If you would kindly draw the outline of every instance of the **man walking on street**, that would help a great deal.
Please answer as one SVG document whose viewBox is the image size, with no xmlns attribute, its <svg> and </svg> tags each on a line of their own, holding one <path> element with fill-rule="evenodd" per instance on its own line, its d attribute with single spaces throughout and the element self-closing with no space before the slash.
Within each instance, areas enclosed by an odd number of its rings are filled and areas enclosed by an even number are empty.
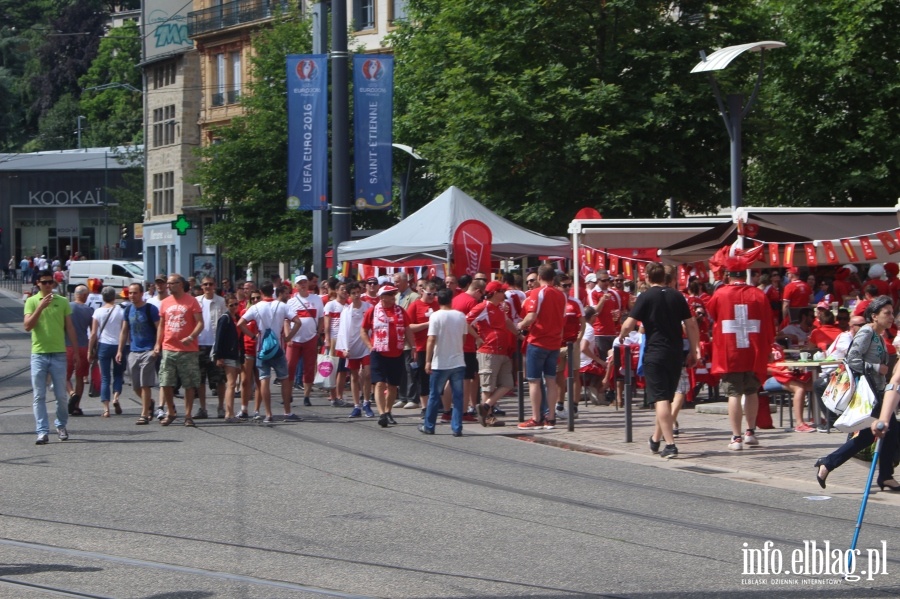
<svg viewBox="0 0 900 599">
<path fill-rule="evenodd" d="M 220 317 L 227 312 L 225 298 L 216 293 L 216 286 L 215 279 L 209 275 L 202 279 L 201 287 L 204 294 L 196 299 L 201 306 L 204 327 L 198 337 L 199 351 L 198 355 L 201 380 L 198 390 L 199 409 L 194 416 L 195 419 L 208 419 L 207 402 L 207 384 L 216 390 L 218 404 L 217 415 L 220 419 L 225 417 L 224 411 L 225 375 L 224 368 L 218 367 L 210 357 L 215 343 L 217 323 Z"/>
<path fill-rule="evenodd" d="M 650 438 L 650 448 L 655 453 L 659 451 L 660 434 L 667 444 L 660 454 L 664 458 L 675 458 L 678 454 L 673 432 L 674 424 L 671 406 L 685 362 L 689 368 L 696 364 L 698 351 L 698 328 L 685 298 L 678 290 L 666 285 L 666 275 L 664 265 L 651 262 L 646 269 L 646 279 L 651 287 L 640 295 L 619 333 L 620 344 L 624 344 L 624 339 L 640 322 L 644 327 L 646 339 L 643 354 L 646 402 L 654 404 L 656 417 L 656 430 Z M 684 351 L 682 325 L 689 341 L 689 347 L 686 357 Z"/>
<path fill-rule="evenodd" d="M 32 336 L 31 361 L 31 380 L 33 388 L 33 411 L 36 423 L 37 445 L 48 444 L 49 425 L 46 404 L 46 391 L 48 374 L 51 379 L 56 400 L 56 418 L 54 422 L 59 440 L 64 441 L 70 438 L 67 431 L 68 407 L 66 392 L 66 337 L 73 348 L 78 348 L 78 339 L 71 319 L 72 309 L 66 298 L 50 292 L 56 284 L 53 273 L 46 269 L 38 272 L 39 293 L 28 298 L 24 306 L 24 329 Z M 75 370 L 80 370 L 81 356 L 76 350 L 73 355 Z"/>
<path fill-rule="evenodd" d="M 78 285 L 75 289 L 74 294 L 75 300 L 69 303 L 72 309 L 71 319 L 76 332 L 78 343 L 77 347 L 72 345 L 66 340 L 67 363 L 66 372 L 66 388 L 68 396 L 68 414 L 79 416 L 84 414 L 79 405 L 84 389 L 85 380 L 88 375 L 90 363 L 88 359 L 87 347 L 89 341 L 88 337 L 93 318 L 93 308 L 86 305 L 88 290 L 85 285 Z M 80 357 L 80 365 L 76 370 L 74 356 L 77 352 Z M 71 380 L 73 373 L 75 377 L 74 388 L 72 385 Z"/>
<path fill-rule="evenodd" d="M 130 347 L 127 357 L 127 365 L 131 378 L 133 391 L 140 397 L 142 408 L 141 415 L 135 423 L 139 425 L 150 424 L 152 417 L 152 389 L 158 385 L 156 362 L 158 355 L 154 350 L 155 342 L 158 333 L 159 313 L 157 307 L 144 301 L 142 286 L 138 283 L 132 283 L 128 289 L 131 305 L 126 308 L 119 339 L 118 351 L 115 360 L 120 364 L 126 347 Z"/>
</svg>

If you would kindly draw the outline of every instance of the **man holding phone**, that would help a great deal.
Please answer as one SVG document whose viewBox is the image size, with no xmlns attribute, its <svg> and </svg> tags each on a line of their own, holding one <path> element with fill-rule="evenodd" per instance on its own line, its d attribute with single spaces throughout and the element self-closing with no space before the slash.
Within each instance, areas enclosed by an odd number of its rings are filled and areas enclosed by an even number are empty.
<svg viewBox="0 0 900 599">
<path fill-rule="evenodd" d="M 46 390 L 48 374 L 51 379 L 56 400 L 56 413 L 55 426 L 59 440 L 64 441 L 70 438 L 66 429 L 68 414 L 68 403 L 66 393 L 66 336 L 73 348 L 78 348 L 77 335 L 71 319 L 72 310 L 67 298 L 51 293 L 56 284 L 52 271 L 44 269 L 38 273 L 37 279 L 40 289 L 39 293 L 28 298 L 24 307 L 24 330 L 32 334 L 31 376 L 33 391 L 33 410 L 36 423 L 37 445 L 48 444 L 49 425 L 46 404 Z M 81 358 L 76 349 L 73 357 L 75 369 L 79 369 Z"/>
</svg>

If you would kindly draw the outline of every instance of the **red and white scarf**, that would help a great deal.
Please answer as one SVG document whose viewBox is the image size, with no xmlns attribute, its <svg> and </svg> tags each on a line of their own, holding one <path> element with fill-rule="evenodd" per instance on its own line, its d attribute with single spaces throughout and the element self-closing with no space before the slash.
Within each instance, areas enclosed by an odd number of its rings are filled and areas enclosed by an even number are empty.
<svg viewBox="0 0 900 599">
<path fill-rule="evenodd" d="M 401 308 L 396 303 L 392 308 L 393 313 L 392 318 L 388 316 L 381 302 L 374 305 L 373 322 L 373 350 L 380 353 L 391 351 L 390 334 L 390 326 L 392 322 L 395 324 L 395 331 L 396 343 L 393 348 L 403 347 L 405 340 L 405 326 Z"/>
</svg>

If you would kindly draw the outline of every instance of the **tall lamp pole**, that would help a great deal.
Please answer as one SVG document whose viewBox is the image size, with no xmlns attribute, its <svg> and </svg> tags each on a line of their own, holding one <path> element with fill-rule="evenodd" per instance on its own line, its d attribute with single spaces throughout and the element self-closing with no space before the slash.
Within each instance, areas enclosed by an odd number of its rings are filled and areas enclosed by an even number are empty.
<svg viewBox="0 0 900 599">
<path fill-rule="evenodd" d="M 413 170 L 414 164 L 414 160 L 422 160 L 423 158 L 415 152 L 411 146 L 395 143 L 391 146 L 404 152 L 409 156 L 407 172 L 401 182 L 400 189 L 401 208 L 400 219 L 403 220 L 406 218 L 408 211 L 408 191 L 409 183 Z"/>
<path fill-rule="evenodd" d="M 742 205 L 741 164 L 742 160 L 741 127 L 742 120 L 749 112 L 758 94 L 764 69 L 764 50 L 785 47 L 786 43 L 775 41 L 763 41 L 723 48 L 708 56 L 702 50 L 700 54 L 702 60 L 692 69 L 691 73 L 707 73 L 717 101 L 718 107 L 730 139 L 731 171 L 731 207 L 733 212 Z M 726 108 L 713 73 L 726 68 L 735 58 L 747 51 L 760 53 L 760 64 L 755 86 L 746 106 L 743 106 L 743 94 L 731 94 L 727 96 L 728 104 Z"/>
</svg>

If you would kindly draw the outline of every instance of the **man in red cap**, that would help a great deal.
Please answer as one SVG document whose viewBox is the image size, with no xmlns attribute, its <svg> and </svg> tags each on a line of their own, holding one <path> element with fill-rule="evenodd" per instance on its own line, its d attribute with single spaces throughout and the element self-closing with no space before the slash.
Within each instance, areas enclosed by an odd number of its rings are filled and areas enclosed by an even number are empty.
<svg viewBox="0 0 900 599">
<path fill-rule="evenodd" d="M 707 304 L 707 312 L 714 320 L 712 373 L 721 376 L 729 403 L 728 409 L 733 438 L 727 448 L 740 451 L 744 445 L 758 445 L 755 433 L 759 385 L 766 379 L 768 357 L 774 338 L 773 318 L 768 300 L 762 291 L 747 284 L 747 269 L 755 259 L 752 253 L 729 257 L 725 262 L 725 269 L 729 278 L 728 284 L 720 286 Z M 746 432 L 741 436 L 741 421 L 745 415 L 747 423 Z M 741 396 L 746 397 L 742 411 Z"/>
<path fill-rule="evenodd" d="M 497 420 L 493 413 L 495 407 L 499 401 L 514 385 L 512 362 L 510 357 L 511 349 L 517 341 L 517 329 L 503 307 L 508 286 L 497 281 L 490 281 L 485 288 L 484 301 L 473 307 L 467 315 L 467 320 L 478 332 L 482 341 L 479 346 L 476 355 L 483 400 L 477 407 L 478 418 L 481 424 L 486 427 L 503 426 L 503 422 Z"/>
<path fill-rule="evenodd" d="M 786 270 L 790 281 L 785 287 L 782 294 L 782 312 L 783 318 L 786 322 L 784 326 L 796 321 L 796 318 L 791 318 L 791 309 L 798 310 L 809 306 L 813 293 L 806 281 L 806 272 L 801 272 L 798 267 L 791 266 Z"/>
</svg>

